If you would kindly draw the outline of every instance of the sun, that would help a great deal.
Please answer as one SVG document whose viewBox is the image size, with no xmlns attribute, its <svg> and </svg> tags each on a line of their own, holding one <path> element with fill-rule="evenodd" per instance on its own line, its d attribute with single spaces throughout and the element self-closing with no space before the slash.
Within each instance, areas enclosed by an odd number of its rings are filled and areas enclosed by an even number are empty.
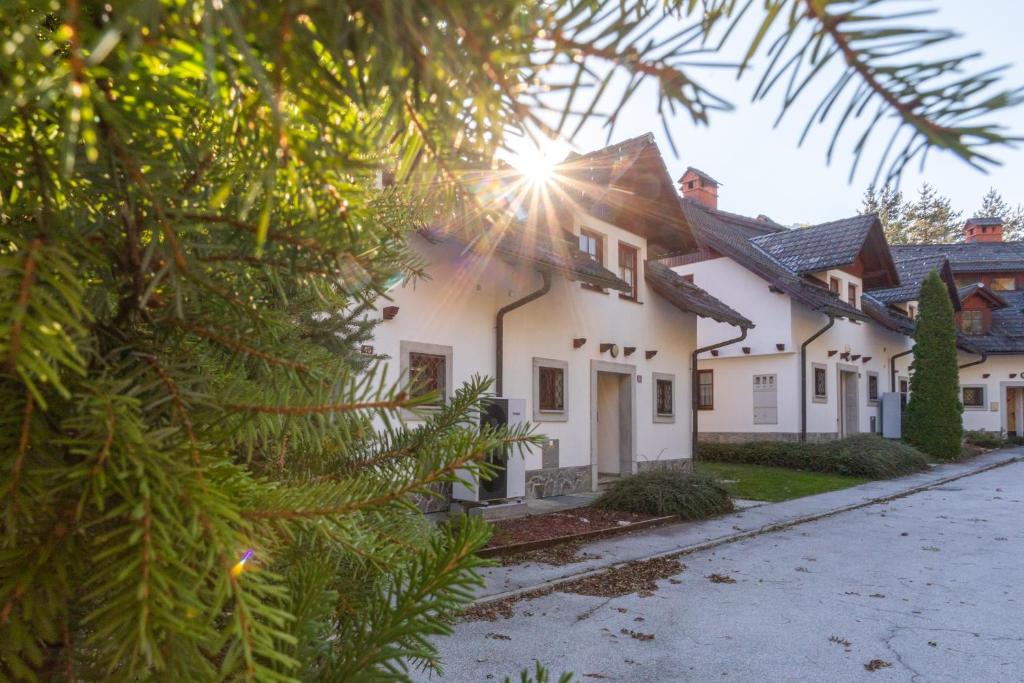
<svg viewBox="0 0 1024 683">
<path fill-rule="evenodd" d="M 509 159 L 509 163 L 522 175 L 524 181 L 536 187 L 541 187 L 549 185 L 555 177 L 557 165 L 563 160 L 567 152 L 567 146 L 562 143 L 554 141 L 546 141 L 539 145 L 531 145 L 519 150 Z"/>
</svg>

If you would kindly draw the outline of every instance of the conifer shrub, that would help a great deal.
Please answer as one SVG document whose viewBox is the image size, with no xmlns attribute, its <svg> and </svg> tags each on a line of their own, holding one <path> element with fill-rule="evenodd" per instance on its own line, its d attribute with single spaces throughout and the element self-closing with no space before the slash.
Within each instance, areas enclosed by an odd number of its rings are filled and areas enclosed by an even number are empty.
<svg viewBox="0 0 1024 683">
<path fill-rule="evenodd" d="M 676 515 L 685 520 L 702 519 L 730 511 L 734 508 L 726 490 L 712 478 L 706 476 L 669 470 L 642 472 L 616 481 L 592 504 L 598 508 L 661 516 Z"/>
<path fill-rule="evenodd" d="M 860 434 L 839 440 L 815 443 L 771 441 L 738 443 L 701 443 L 700 448 L 701 458 L 707 461 L 780 467 L 784 468 L 876 479 L 894 478 L 925 470 L 928 466 L 928 458 L 918 450 L 901 442 L 882 438 L 873 434 Z"/>
<path fill-rule="evenodd" d="M 1003 438 L 1000 433 L 981 430 L 972 430 L 964 432 L 964 441 L 968 444 L 984 448 L 994 449 L 1002 447 L 1006 444 L 1008 440 Z"/>
<path fill-rule="evenodd" d="M 919 304 L 919 314 L 915 330 L 914 359 L 911 366 L 910 399 L 905 412 L 904 438 L 910 444 L 931 456 L 943 459 L 957 459 L 960 455 L 963 435 L 962 420 L 963 407 L 959 395 L 959 374 L 954 313 L 947 288 L 934 269 L 923 281 Z"/>
</svg>

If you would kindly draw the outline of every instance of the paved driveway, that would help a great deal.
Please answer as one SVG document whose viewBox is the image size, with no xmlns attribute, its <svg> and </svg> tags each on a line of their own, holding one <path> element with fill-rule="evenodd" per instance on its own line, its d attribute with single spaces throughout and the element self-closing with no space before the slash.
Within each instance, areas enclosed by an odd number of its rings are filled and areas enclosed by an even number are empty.
<svg viewBox="0 0 1024 683">
<path fill-rule="evenodd" d="M 497 681 L 539 659 L 555 673 L 572 670 L 579 681 L 1024 681 L 1024 463 L 1017 463 L 909 496 L 683 557 L 686 569 L 674 577 L 658 581 L 658 589 L 648 596 L 595 597 L 561 592 L 517 603 L 513 618 L 460 623 L 455 636 L 439 643 L 448 669 L 443 681 Z M 734 579 L 736 583 L 717 583 L 706 578 L 713 574 Z"/>
</svg>

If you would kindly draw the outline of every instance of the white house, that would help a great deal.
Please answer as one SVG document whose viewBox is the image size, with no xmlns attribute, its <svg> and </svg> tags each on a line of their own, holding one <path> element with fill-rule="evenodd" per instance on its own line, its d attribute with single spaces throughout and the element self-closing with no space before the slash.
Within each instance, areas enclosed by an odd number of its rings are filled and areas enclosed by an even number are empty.
<svg viewBox="0 0 1024 683">
<path fill-rule="evenodd" d="M 692 451 L 690 414 L 692 353 L 697 345 L 697 317 L 708 317 L 731 329 L 749 326 L 751 321 L 649 258 L 652 251 L 684 251 L 695 248 L 674 188 L 651 134 L 565 161 L 558 169 L 543 209 L 528 213 L 524 220 L 475 232 L 447 226 L 412 236 L 409 245 L 426 262 L 429 278 L 402 284 L 380 303 L 372 352 L 389 357 L 388 378 L 416 377 L 416 391 L 436 390 L 444 398 L 475 373 L 496 377 L 496 396 L 523 399 L 526 415 L 548 439 L 544 448 L 525 455 L 525 482 L 513 482 L 504 490 L 483 491 L 483 497 L 503 498 L 509 490 L 524 490 L 527 497 L 541 497 L 596 489 L 601 477 L 624 475 L 650 468 L 689 468 Z M 405 418 L 414 422 L 423 416 L 410 414 Z"/>
<path fill-rule="evenodd" d="M 955 281 L 961 345 L 960 364 L 961 400 L 964 406 L 964 429 L 1000 432 L 1017 436 L 1024 435 L 1024 242 L 1003 242 L 1003 219 L 996 217 L 969 218 L 964 227 L 964 242 L 951 244 L 903 245 L 892 248 L 898 265 L 924 261 L 945 262 Z"/>
<path fill-rule="evenodd" d="M 664 260 L 674 271 L 750 318 L 756 326 L 742 339 L 699 355 L 697 396 L 700 440 L 717 441 L 828 439 L 855 433 L 881 430 L 879 402 L 894 364 L 911 348 L 911 319 L 865 295 L 865 290 L 898 286 L 899 278 L 878 219 L 871 214 L 792 230 L 763 217 L 749 218 L 717 209 L 718 182 L 692 167 L 680 178 L 683 210 L 699 248 Z M 702 347 L 737 338 L 736 331 L 710 319 L 698 322 L 698 344 Z"/>
</svg>

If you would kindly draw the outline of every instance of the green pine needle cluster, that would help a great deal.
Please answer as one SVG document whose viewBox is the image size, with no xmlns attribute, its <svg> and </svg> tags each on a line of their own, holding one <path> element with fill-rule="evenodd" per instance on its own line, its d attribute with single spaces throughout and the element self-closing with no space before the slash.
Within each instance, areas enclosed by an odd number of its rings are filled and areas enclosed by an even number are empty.
<svg viewBox="0 0 1024 683">
<path fill-rule="evenodd" d="M 915 341 L 910 383 L 911 395 L 906 409 L 904 435 L 906 441 L 928 455 L 943 459 L 954 459 L 960 456 L 963 433 L 962 422 L 963 407 L 959 397 L 959 374 L 956 343 L 956 327 L 953 308 L 947 288 L 935 270 L 923 281 L 919 303 L 919 311 L 914 337 Z"/>
</svg>

